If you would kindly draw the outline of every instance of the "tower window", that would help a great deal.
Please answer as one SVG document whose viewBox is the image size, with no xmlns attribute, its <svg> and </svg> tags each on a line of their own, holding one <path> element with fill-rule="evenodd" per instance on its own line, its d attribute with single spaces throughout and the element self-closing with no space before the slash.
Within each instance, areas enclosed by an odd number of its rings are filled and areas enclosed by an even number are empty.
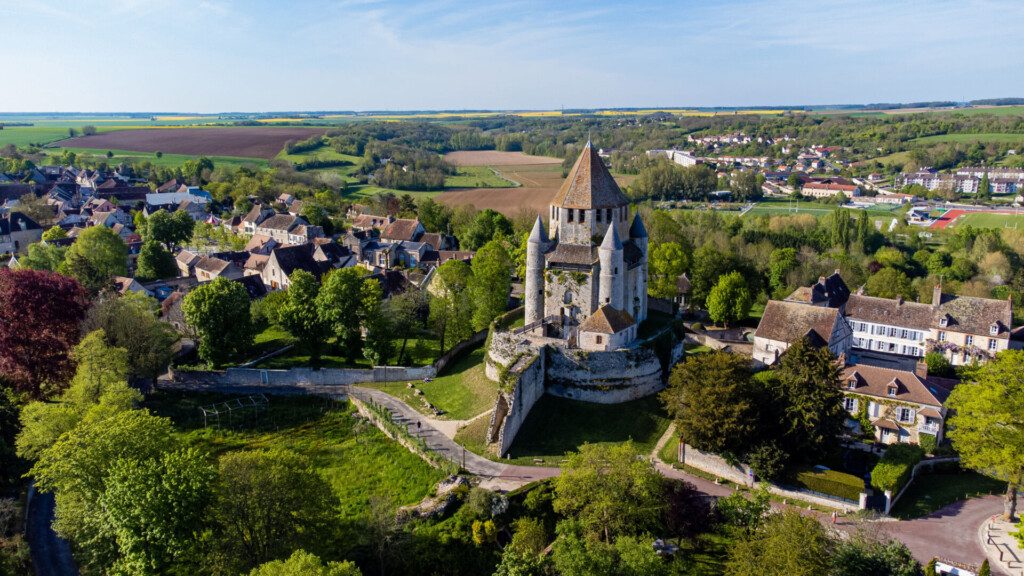
<svg viewBox="0 0 1024 576">
<path fill-rule="evenodd" d="M 595 211 L 596 222 L 601 224 L 602 220 L 602 213 L 600 209 L 599 209 Z"/>
<path fill-rule="evenodd" d="M 573 222 L 574 220 L 574 209 L 570 208 L 568 210 L 567 218 L 567 222 Z"/>
<path fill-rule="evenodd" d="M 586 211 L 582 209 L 580 209 L 579 213 L 580 213 L 579 223 L 584 223 L 585 221 Z"/>
<path fill-rule="evenodd" d="M 607 210 L 606 208 L 606 219 L 610 224 L 613 220 L 613 213 L 612 209 L 608 208 Z"/>
</svg>

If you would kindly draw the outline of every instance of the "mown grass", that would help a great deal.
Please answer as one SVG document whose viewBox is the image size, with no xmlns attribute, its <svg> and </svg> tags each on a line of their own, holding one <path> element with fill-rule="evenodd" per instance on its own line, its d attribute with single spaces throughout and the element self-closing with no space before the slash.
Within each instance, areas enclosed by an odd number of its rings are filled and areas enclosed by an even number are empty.
<svg viewBox="0 0 1024 576">
<path fill-rule="evenodd" d="M 261 356 L 293 343 L 292 348 L 280 354 L 257 363 L 256 367 L 267 369 L 285 369 L 310 366 L 314 364 L 309 350 L 297 342 L 295 338 L 285 329 L 277 325 L 270 325 L 256 335 L 252 352 L 244 361 L 252 361 Z M 403 358 L 405 364 L 413 366 L 422 366 L 432 363 L 439 355 L 437 338 L 427 336 L 419 338 L 411 338 L 407 341 Z M 369 368 L 372 364 L 364 357 L 362 349 L 355 351 L 352 361 L 340 354 L 333 338 L 327 341 L 315 366 L 321 368 Z M 388 359 L 389 363 L 398 361 L 397 356 L 402 347 L 402 339 L 393 340 L 394 356 Z"/>
<path fill-rule="evenodd" d="M 901 519 L 919 518 L 930 514 L 950 504 L 971 498 L 1005 491 L 1006 483 L 974 472 L 966 471 L 959 473 L 929 474 L 918 476 L 892 509 L 891 516 Z"/>
<path fill-rule="evenodd" d="M 978 142 L 987 143 L 991 142 L 996 143 L 1011 143 L 1024 142 L 1024 134 L 1016 133 L 988 133 L 966 134 L 959 133 L 955 134 L 947 134 L 928 136 L 914 139 L 910 142 L 927 144 L 940 143 L 973 143 Z M 1022 113 L 1024 113 L 1024 108 L 1021 108 Z"/>
<path fill-rule="evenodd" d="M 989 213 L 967 213 L 960 216 L 953 225 L 955 227 L 969 225 L 982 228 L 1024 228 L 1024 215 Z"/>
<path fill-rule="evenodd" d="M 457 169 L 457 174 L 445 177 L 445 188 L 503 188 L 516 186 L 516 184 L 498 175 L 494 170 L 489 167 L 483 166 L 462 166 Z"/>
<path fill-rule="evenodd" d="M 61 147 L 46 150 L 51 154 L 58 155 L 64 150 L 69 150 L 80 155 L 92 155 L 96 161 L 102 161 L 114 164 L 123 162 L 140 163 L 146 160 L 157 167 L 176 168 L 188 161 L 200 157 L 191 155 L 163 153 L 161 157 L 157 157 L 155 152 L 143 152 L 119 150 L 110 150 L 114 155 L 108 160 L 106 156 L 108 150 L 95 148 Z M 262 169 L 269 165 L 265 159 L 225 156 L 207 156 L 216 166 L 235 168 L 246 166 Z"/>
<path fill-rule="evenodd" d="M 221 428 L 204 427 L 199 407 L 225 401 L 233 397 L 217 394 L 159 392 L 146 400 L 146 406 L 157 415 L 171 418 L 182 441 L 201 450 L 214 458 L 231 451 L 259 449 L 286 449 L 305 456 L 330 485 L 340 501 L 339 513 L 343 520 L 357 521 L 365 517 L 371 496 L 383 498 L 395 508 L 419 502 L 442 478 L 443 474 L 386 436 L 371 424 L 356 416 L 349 404 L 316 397 L 292 396 L 271 396 L 267 410 L 257 417 L 252 414 L 235 416 L 231 425 L 223 424 Z"/>
<path fill-rule="evenodd" d="M 434 379 L 430 382 L 414 382 L 415 388 L 423 392 L 421 397 L 404 382 L 368 383 L 365 386 L 382 390 L 402 400 L 420 412 L 432 416 L 420 398 L 424 398 L 443 412 L 440 419 L 466 420 L 474 417 L 492 408 L 494 403 L 498 387 L 496 383 L 487 378 L 484 372 L 484 348 L 478 348 L 459 360 L 448 369 L 445 374 Z"/>
</svg>

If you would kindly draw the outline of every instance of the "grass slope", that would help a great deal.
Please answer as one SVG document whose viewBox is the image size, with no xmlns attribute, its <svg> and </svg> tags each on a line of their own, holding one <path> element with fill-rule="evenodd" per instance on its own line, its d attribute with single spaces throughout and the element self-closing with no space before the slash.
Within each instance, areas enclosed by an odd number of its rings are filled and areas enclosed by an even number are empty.
<svg viewBox="0 0 1024 576">
<path fill-rule="evenodd" d="M 977 142 L 990 143 L 999 143 L 1006 142 L 1013 143 L 1024 142 L 1024 134 L 1010 133 L 992 133 L 964 134 L 959 133 L 955 134 L 946 134 L 923 137 L 914 139 L 912 142 L 929 144 L 936 143 L 973 143 Z"/>
<path fill-rule="evenodd" d="M 898 501 L 891 512 L 892 516 L 901 519 L 905 519 L 922 517 L 950 504 L 973 497 L 1005 492 L 1006 483 L 972 472 L 961 473 L 931 474 L 920 475 Z"/>
</svg>

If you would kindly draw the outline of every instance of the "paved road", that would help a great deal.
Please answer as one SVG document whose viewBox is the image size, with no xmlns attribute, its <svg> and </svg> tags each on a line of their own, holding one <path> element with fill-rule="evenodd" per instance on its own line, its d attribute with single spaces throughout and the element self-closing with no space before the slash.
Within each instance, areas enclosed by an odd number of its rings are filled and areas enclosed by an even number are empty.
<svg viewBox="0 0 1024 576">
<path fill-rule="evenodd" d="M 79 572 L 72 556 L 70 547 L 67 541 L 59 537 L 52 529 L 51 524 L 54 518 L 55 506 L 55 500 L 53 494 L 35 492 L 28 511 L 27 540 L 30 546 L 31 556 L 36 576 L 77 576 Z"/>
</svg>

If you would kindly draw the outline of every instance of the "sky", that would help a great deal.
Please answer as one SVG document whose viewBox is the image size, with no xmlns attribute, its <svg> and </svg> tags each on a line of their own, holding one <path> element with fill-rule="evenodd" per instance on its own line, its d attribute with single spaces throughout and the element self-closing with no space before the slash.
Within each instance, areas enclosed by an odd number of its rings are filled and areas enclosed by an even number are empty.
<svg viewBox="0 0 1024 576">
<path fill-rule="evenodd" d="M 0 0 L 0 59 L 4 73 L 0 112 L 232 112 L 352 110 L 547 110 L 563 108 L 809 105 L 947 100 L 1024 96 L 1024 0 L 831 0 L 610 2 L 602 0 L 441 0 L 413 1 L 361 0 Z"/>
</svg>

